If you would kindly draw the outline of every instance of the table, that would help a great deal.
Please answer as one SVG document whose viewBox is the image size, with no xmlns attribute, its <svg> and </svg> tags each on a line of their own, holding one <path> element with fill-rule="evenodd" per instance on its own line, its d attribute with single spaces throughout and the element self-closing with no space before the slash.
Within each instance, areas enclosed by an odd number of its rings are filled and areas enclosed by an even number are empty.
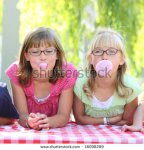
<svg viewBox="0 0 144 150">
<path fill-rule="evenodd" d="M 41 144 L 48 144 L 46 143 L 55 144 L 99 144 L 97 143 L 106 144 L 114 144 L 112 143 L 121 144 L 140 144 L 144 143 L 144 134 L 139 132 L 122 132 L 120 126 L 102 125 L 78 125 L 73 122 L 69 122 L 66 127 L 60 128 L 56 128 L 48 130 L 44 130 L 38 131 L 30 129 L 26 129 L 21 126 L 17 123 L 10 125 L 4 126 L 0 126 L 0 144 L 6 143 L 9 144 L 15 144 L 19 143 L 24 144 L 34 144 L 32 143 Z"/>
</svg>

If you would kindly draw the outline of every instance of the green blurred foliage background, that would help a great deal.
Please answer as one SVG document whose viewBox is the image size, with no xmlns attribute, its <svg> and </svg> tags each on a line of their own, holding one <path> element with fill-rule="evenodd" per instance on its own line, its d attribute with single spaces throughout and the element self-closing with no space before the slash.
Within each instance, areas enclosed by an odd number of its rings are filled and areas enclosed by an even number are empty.
<svg viewBox="0 0 144 150">
<path fill-rule="evenodd" d="M 2 31 L 2 26 L 3 14 L 2 15 L 3 11 L 3 0 L 0 0 L 0 34 Z"/>
<path fill-rule="evenodd" d="M 87 51 L 89 43 L 92 39 L 98 27 L 110 27 L 116 30 L 122 34 L 125 38 L 127 58 L 129 67 L 129 72 L 134 76 L 140 78 L 144 75 L 144 41 L 143 43 L 144 37 L 144 0 L 82 0 L 23 0 L 19 0 L 17 7 L 20 12 L 20 42 L 21 44 L 27 32 L 36 27 L 41 26 L 45 26 L 49 27 L 53 29 L 57 32 L 60 37 L 63 46 L 65 50 L 67 60 L 73 63 L 78 67 L 82 65 L 85 60 L 85 52 Z M 0 11 L 0 33 L 2 30 L 2 11 Z M 2 10 L 3 5 L 2 0 L 0 2 L 0 10 Z"/>
</svg>

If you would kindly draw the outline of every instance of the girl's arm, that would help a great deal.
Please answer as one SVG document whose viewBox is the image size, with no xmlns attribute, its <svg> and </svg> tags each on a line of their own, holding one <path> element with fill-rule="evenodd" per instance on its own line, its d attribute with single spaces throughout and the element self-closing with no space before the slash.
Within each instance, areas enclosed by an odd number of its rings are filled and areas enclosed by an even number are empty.
<svg viewBox="0 0 144 150">
<path fill-rule="evenodd" d="M 116 125 L 126 125 L 124 124 L 131 125 L 133 123 L 133 119 L 135 111 L 138 105 L 138 98 L 135 98 L 134 100 L 127 104 L 126 105 L 124 109 L 124 113 L 121 121 L 117 122 Z"/>
<path fill-rule="evenodd" d="M 25 94 L 23 90 L 20 86 L 17 85 L 12 82 L 11 83 L 11 84 L 13 96 L 14 103 L 16 107 L 19 114 L 19 121 L 20 125 L 22 125 L 24 127 L 31 127 L 31 128 L 39 130 L 39 126 L 38 128 L 39 123 L 37 122 L 38 118 L 33 117 L 29 116 L 28 109 L 27 105 L 26 98 Z"/>
<path fill-rule="evenodd" d="M 133 124 L 131 126 L 125 125 L 122 127 L 122 131 L 130 131 L 135 132 L 136 131 L 140 131 L 144 133 L 143 123 L 144 119 L 144 101 L 141 105 L 140 103 L 139 106 L 138 106 L 134 115 Z"/>
<path fill-rule="evenodd" d="M 85 111 L 84 113 L 85 108 L 84 105 L 80 99 L 75 95 L 74 96 L 73 111 L 75 119 L 78 124 L 85 124 L 83 125 L 90 124 L 104 124 L 104 118 L 100 117 L 102 118 L 96 118 L 85 115 Z M 114 117 L 109 118 L 109 122 L 110 124 L 114 124 L 119 121 L 121 120 L 122 116 L 123 115 L 119 115 Z"/>
<path fill-rule="evenodd" d="M 57 114 L 51 117 L 46 117 L 48 118 L 39 121 L 40 123 L 39 127 L 42 128 L 47 128 L 45 129 L 51 128 L 62 127 L 66 125 L 69 120 L 72 106 L 73 100 L 73 87 L 70 88 L 62 91 L 62 92 L 60 96 L 58 110 Z"/>
<path fill-rule="evenodd" d="M 0 125 L 5 125 L 12 124 L 14 119 L 2 117 L 0 117 Z"/>
<path fill-rule="evenodd" d="M 11 81 L 11 84 L 13 96 L 14 105 L 15 105 L 19 114 L 19 122 L 22 126 L 26 127 L 26 119 L 28 115 L 28 111 L 27 106 L 26 99 L 23 89 L 19 86 L 15 84 Z"/>
</svg>

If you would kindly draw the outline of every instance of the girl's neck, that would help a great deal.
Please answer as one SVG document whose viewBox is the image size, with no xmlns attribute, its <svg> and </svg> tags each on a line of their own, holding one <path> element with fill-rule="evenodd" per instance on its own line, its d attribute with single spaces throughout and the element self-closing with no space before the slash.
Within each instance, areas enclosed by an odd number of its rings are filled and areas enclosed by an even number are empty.
<svg viewBox="0 0 144 150">
<path fill-rule="evenodd" d="M 97 77 L 95 81 L 96 85 L 96 87 L 101 88 L 106 88 L 115 87 L 116 80 L 117 79 L 112 77 L 110 78 L 101 78 Z"/>
<path fill-rule="evenodd" d="M 39 82 L 43 83 L 44 82 L 48 82 L 49 79 L 47 78 L 36 78 L 35 77 L 34 82 Z"/>
</svg>

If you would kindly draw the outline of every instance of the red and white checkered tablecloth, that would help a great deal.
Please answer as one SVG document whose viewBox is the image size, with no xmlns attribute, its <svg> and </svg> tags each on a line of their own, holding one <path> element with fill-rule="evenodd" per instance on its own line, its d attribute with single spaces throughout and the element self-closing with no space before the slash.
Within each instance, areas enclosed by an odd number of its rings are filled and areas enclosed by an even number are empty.
<svg viewBox="0 0 144 150">
<path fill-rule="evenodd" d="M 99 143 L 104 144 L 111 144 L 115 143 L 120 144 L 129 144 L 127 143 L 134 144 L 140 144 L 144 143 L 144 134 L 139 132 L 122 132 L 120 126 L 115 126 L 95 125 L 76 125 L 78 124 L 71 122 L 73 123 L 67 123 L 69 124 L 65 127 L 61 128 L 57 128 L 48 130 L 44 130 L 38 131 L 30 129 L 26 129 L 17 124 L 15 124 L 7 126 L 0 126 L 0 143 L 12 143 L 16 144 L 18 143 L 27 144 L 31 144 L 35 143 L 40 144 L 44 144 L 48 143 L 53 144 L 55 143 L 60 144 L 90 144 L 88 143 L 95 144 Z"/>
</svg>

